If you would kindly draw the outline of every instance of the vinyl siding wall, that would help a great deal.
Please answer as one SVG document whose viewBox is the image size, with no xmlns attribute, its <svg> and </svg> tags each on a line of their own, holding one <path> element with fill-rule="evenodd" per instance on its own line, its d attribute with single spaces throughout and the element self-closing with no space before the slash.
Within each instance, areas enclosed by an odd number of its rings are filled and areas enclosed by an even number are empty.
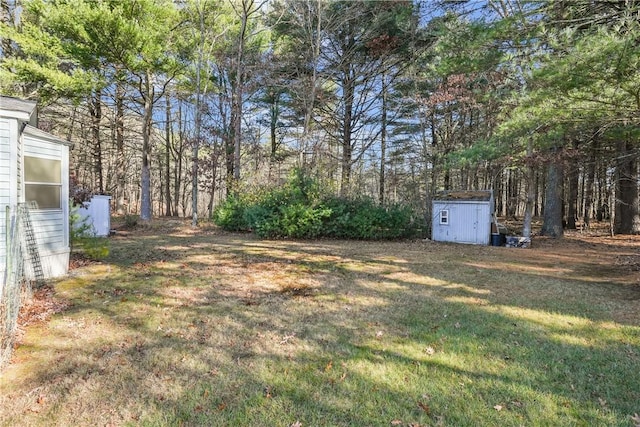
<svg viewBox="0 0 640 427">
<path fill-rule="evenodd" d="M 6 239 L 5 235 L 6 221 L 6 206 L 11 206 L 11 191 L 12 185 L 11 181 L 12 163 L 11 161 L 14 157 L 11 152 L 12 134 L 15 135 L 14 130 L 17 130 L 17 124 L 15 120 L 0 117 L 0 226 L 2 230 L 0 242 L 0 270 L 4 271 L 6 248 Z"/>
<path fill-rule="evenodd" d="M 43 263 L 44 272 L 46 276 L 58 276 L 66 273 L 67 269 L 69 252 L 68 211 L 68 147 L 63 145 L 24 135 L 23 140 L 23 155 L 61 161 L 62 178 L 61 183 L 61 209 L 43 209 L 32 211 L 31 218 Z M 24 195 L 24 184 L 20 183 L 21 190 Z"/>
<path fill-rule="evenodd" d="M 488 245 L 490 240 L 490 227 L 492 215 L 492 205 L 493 201 L 487 202 L 476 201 L 462 202 L 433 201 L 432 238 L 435 241 L 451 242 L 473 244 Z M 447 211 L 447 224 L 440 224 L 440 216 L 442 211 Z"/>
</svg>

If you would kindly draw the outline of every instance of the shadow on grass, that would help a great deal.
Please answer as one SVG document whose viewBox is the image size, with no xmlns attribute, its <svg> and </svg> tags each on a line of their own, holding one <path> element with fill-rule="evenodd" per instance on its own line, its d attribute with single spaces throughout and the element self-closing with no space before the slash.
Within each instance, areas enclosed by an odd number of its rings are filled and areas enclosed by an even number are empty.
<svg viewBox="0 0 640 427">
<path fill-rule="evenodd" d="M 491 264 L 518 263 L 499 248 L 451 247 L 407 243 L 281 242 L 263 242 L 244 235 L 196 235 L 117 239 L 112 243 L 111 270 L 68 290 L 73 306 L 51 325 L 53 338 L 34 342 L 30 351 L 38 360 L 23 387 L 40 390 L 15 411 L 2 411 L 1 421 L 8 425 L 17 420 L 31 424 L 92 425 L 97 422 L 150 425 L 281 425 L 382 426 L 397 421 L 427 425 L 628 425 L 640 398 L 640 330 L 633 320 L 621 326 L 609 309 L 632 310 L 635 291 L 623 283 L 597 283 L 579 280 L 549 264 L 540 263 L 537 272 L 502 271 Z M 581 301 L 595 287 L 602 300 Z M 628 305 L 612 304 L 622 295 Z M 38 404 L 39 392 L 50 396 Z M 297 285 L 307 292 L 290 292 Z"/>
</svg>

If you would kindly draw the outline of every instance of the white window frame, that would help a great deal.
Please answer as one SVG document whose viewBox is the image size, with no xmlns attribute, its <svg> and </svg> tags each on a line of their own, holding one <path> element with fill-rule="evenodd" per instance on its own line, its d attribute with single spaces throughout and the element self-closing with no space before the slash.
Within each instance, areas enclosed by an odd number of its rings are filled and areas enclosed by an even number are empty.
<svg viewBox="0 0 640 427">
<path fill-rule="evenodd" d="M 38 210 L 63 210 L 63 205 L 62 201 L 63 193 L 63 178 L 62 174 L 63 166 L 61 159 L 55 159 L 31 155 L 25 155 L 22 160 L 23 160 L 22 166 L 24 173 L 24 179 L 23 183 L 24 187 L 23 192 L 26 202 L 27 200 L 27 188 L 30 186 L 49 187 L 58 193 L 59 199 L 57 205 L 54 207 L 49 206 L 42 207 L 38 206 Z M 58 167 L 60 170 L 60 177 L 56 177 L 57 182 L 37 181 L 28 180 L 27 177 L 28 174 L 26 165 L 27 159 L 35 159 L 36 161 L 39 159 L 47 161 L 51 161 L 61 163 Z"/>
<path fill-rule="evenodd" d="M 439 224 L 442 225 L 449 225 L 450 223 L 450 213 L 449 209 L 442 209 L 439 213 Z"/>
</svg>

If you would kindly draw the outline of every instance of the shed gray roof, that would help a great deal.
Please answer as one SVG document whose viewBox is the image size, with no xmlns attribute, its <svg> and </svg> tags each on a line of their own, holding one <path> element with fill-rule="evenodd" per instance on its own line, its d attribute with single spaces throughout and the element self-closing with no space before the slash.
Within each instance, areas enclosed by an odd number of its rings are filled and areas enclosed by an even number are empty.
<svg viewBox="0 0 640 427">
<path fill-rule="evenodd" d="M 434 197 L 433 201 L 446 201 L 450 202 L 455 201 L 491 201 L 493 195 L 491 190 L 480 190 L 478 191 L 446 191 L 440 192 Z"/>
<path fill-rule="evenodd" d="M 14 118 L 25 121 L 30 121 L 35 118 L 34 112 L 36 111 L 37 103 L 33 101 L 4 96 L 0 96 L 0 116 Z"/>
</svg>

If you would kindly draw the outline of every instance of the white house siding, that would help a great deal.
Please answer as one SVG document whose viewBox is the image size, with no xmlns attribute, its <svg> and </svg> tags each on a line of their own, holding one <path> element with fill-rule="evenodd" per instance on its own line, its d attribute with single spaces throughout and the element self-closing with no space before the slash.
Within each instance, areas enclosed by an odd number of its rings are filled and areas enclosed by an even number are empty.
<svg viewBox="0 0 640 427">
<path fill-rule="evenodd" d="M 64 203 L 69 198 L 68 189 L 68 172 L 69 168 L 68 159 L 68 146 L 46 140 L 29 134 L 36 131 L 28 130 L 23 136 L 23 155 L 62 161 L 61 167 L 62 173 L 62 186 L 61 190 L 62 204 L 62 209 L 47 209 L 31 211 L 31 219 L 40 251 L 45 276 L 52 277 L 63 275 L 67 273 L 69 256 L 69 235 L 68 231 L 69 221 L 68 203 Z"/>
<path fill-rule="evenodd" d="M 38 244 L 40 257 L 42 262 L 45 277 L 54 277 L 66 274 L 69 257 L 69 246 L 65 243 L 65 229 L 61 212 L 58 210 L 40 210 L 31 212 L 31 218 L 35 234 Z"/>
<path fill-rule="evenodd" d="M 18 139 L 17 134 L 17 128 L 16 130 L 16 139 L 14 143 L 15 149 L 13 153 L 12 164 L 12 176 L 15 177 L 15 182 L 13 190 L 16 193 L 12 195 L 12 205 L 15 205 L 19 201 L 23 201 L 22 194 L 23 194 L 22 187 L 23 176 L 22 167 L 22 155 L 23 147 Z"/>
<path fill-rule="evenodd" d="M 6 206 L 11 206 L 11 137 L 13 124 L 15 120 L 0 117 L 0 226 L 3 230 L 0 241 L 0 268 L 0 272 L 4 272 L 4 262 L 6 251 L 6 239 L 4 235 L 6 220 Z"/>
<path fill-rule="evenodd" d="M 68 269 L 69 249 L 68 175 L 69 165 L 68 156 L 69 148 L 66 142 L 36 128 L 35 102 L 0 96 L 0 228 L 0 281 L 4 275 L 6 252 L 6 238 L 5 234 L 7 205 L 13 210 L 19 202 L 24 202 L 23 159 L 25 155 L 61 161 L 61 209 L 43 209 L 32 212 L 32 222 L 39 246 L 39 250 L 44 272 L 46 277 L 65 275 Z"/>
</svg>

